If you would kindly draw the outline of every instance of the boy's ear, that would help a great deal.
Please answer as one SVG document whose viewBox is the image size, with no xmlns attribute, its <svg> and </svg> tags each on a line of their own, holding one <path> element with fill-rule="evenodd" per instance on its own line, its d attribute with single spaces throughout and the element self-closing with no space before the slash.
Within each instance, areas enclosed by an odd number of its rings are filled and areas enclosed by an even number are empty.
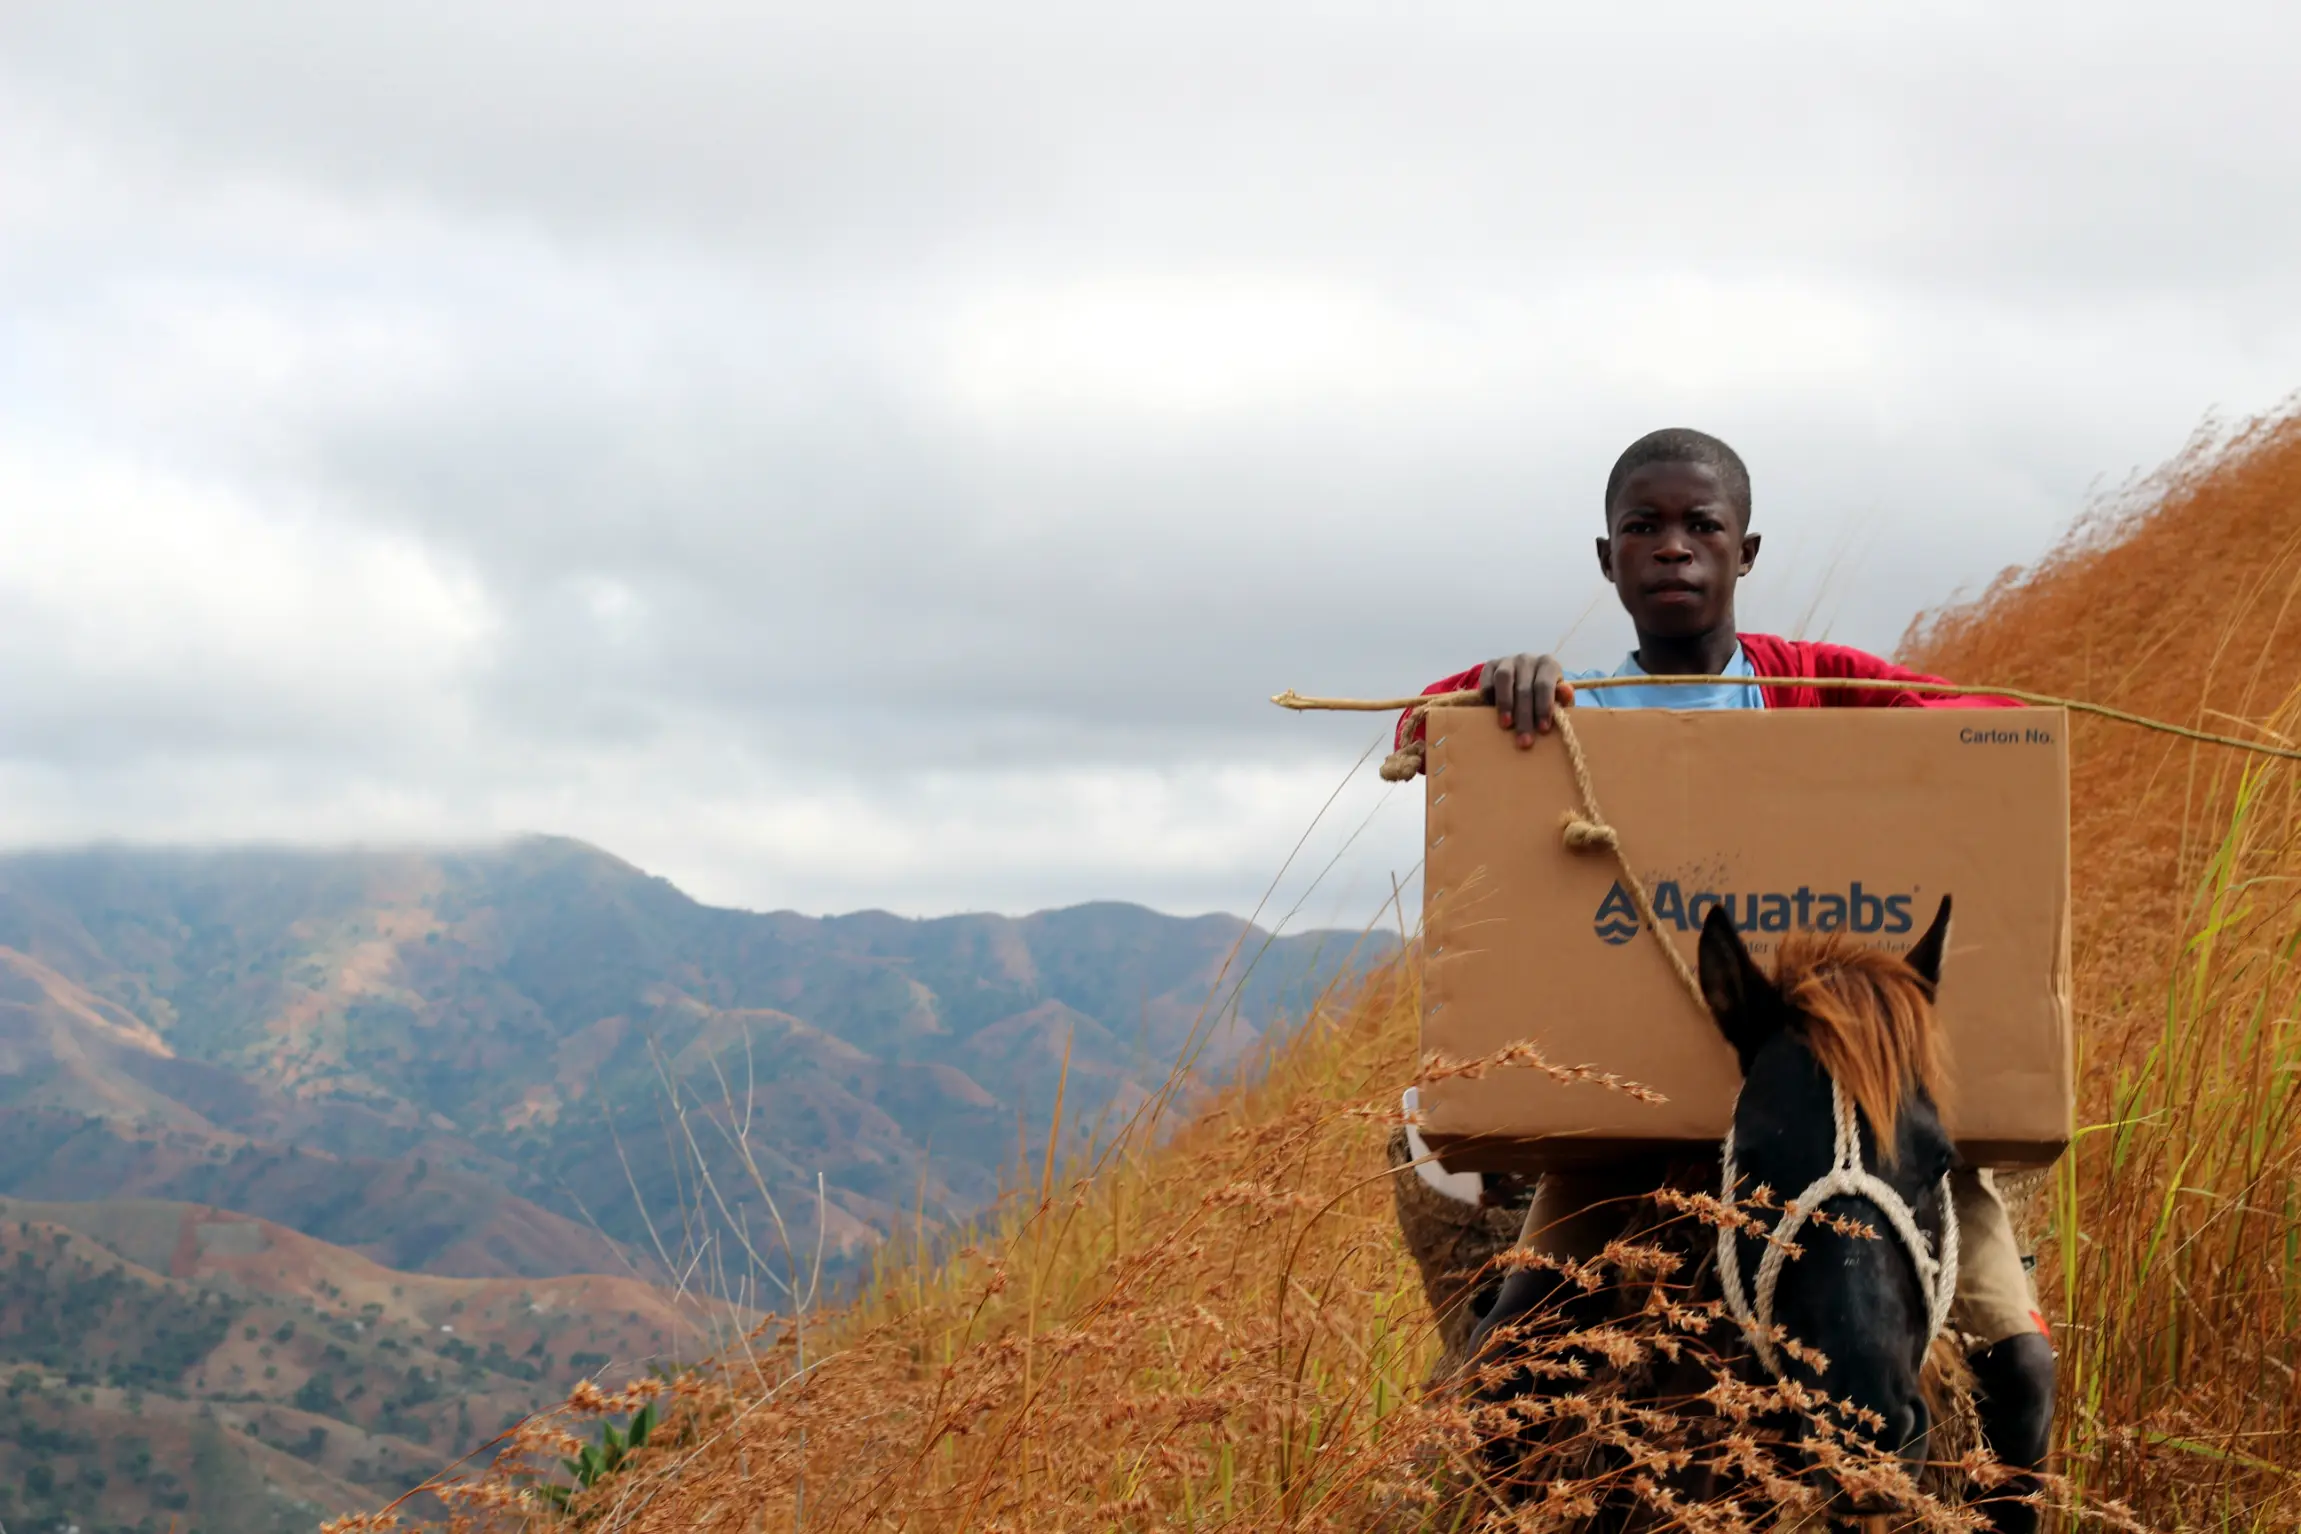
<svg viewBox="0 0 2301 1534">
<path fill-rule="evenodd" d="M 1935 918 L 1927 930 L 1905 955 L 1906 961 L 1924 982 L 1929 993 L 1937 991 L 1951 918 L 1951 897 L 1945 894 L 1940 901 Z"/>
<path fill-rule="evenodd" d="M 1745 1076 L 1761 1047 L 1781 1026 L 1783 1013 L 1776 990 L 1751 957 L 1725 907 L 1712 906 L 1705 919 L 1698 947 L 1698 968 L 1702 991 L 1720 1031 L 1735 1049 Z"/>
<path fill-rule="evenodd" d="M 1755 564 L 1760 550 L 1761 534 L 1744 534 L 1741 543 L 1739 575 L 1747 575 Z"/>
<path fill-rule="evenodd" d="M 1610 537 L 1601 537 L 1595 539 L 1598 563 L 1603 577 L 1610 585 L 1614 580 L 1611 557 L 1611 544 Z"/>
</svg>

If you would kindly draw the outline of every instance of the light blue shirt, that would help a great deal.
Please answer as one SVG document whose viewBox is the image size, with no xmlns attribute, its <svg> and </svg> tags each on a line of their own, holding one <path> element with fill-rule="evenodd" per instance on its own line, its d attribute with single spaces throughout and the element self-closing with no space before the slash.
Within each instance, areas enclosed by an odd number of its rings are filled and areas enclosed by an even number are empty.
<svg viewBox="0 0 2301 1534">
<path fill-rule="evenodd" d="M 1575 707 L 1648 708 L 1687 710 L 1755 709 L 1764 708 L 1763 690 L 1753 682 L 1733 682 L 1732 678 L 1750 678 L 1756 673 L 1738 643 L 1718 682 L 1708 685 L 1681 685 L 1609 688 L 1576 692 Z M 1608 675 L 1619 677 L 1640 677 L 1650 675 L 1639 665 L 1634 652 L 1614 672 L 1590 671 L 1565 673 L 1568 682 L 1581 682 Z"/>
</svg>

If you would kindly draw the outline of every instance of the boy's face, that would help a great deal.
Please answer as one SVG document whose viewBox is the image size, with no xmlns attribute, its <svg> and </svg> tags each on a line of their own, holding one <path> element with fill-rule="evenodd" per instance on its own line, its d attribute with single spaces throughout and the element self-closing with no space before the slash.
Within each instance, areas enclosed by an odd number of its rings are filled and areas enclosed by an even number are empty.
<svg viewBox="0 0 2301 1534">
<path fill-rule="evenodd" d="M 1735 583 L 1755 563 L 1760 537 L 1742 530 L 1743 512 L 1730 502 L 1715 471 L 1696 463 L 1668 462 L 1647 465 L 1630 472 L 1607 511 L 1609 535 L 1596 541 L 1601 570 L 1616 589 L 1639 634 L 1688 639 L 1732 622 Z"/>
</svg>

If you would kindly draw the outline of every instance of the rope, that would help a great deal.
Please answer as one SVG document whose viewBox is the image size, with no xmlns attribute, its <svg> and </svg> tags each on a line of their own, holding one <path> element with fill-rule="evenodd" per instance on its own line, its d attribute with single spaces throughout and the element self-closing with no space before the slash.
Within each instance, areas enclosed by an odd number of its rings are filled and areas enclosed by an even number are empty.
<svg viewBox="0 0 2301 1534">
<path fill-rule="evenodd" d="M 1946 1327 L 1955 1294 L 1960 1260 L 1959 1229 L 1950 1175 L 1944 1174 L 1938 1188 L 1942 1219 L 1942 1248 L 1938 1258 L 1932 1253 L 1910 1207 L 1891 1186 L 1865 1168 L 1861 1155 L 1856 1111 L 1843 1087 L 1832 1080 L 1835 1151 L 1832 1167 L 1786 1206 L 1783 1217 L 1768 1236 L 1753 1292 L 1746 1293 L 1740 1269 L 1737 1225 L 1731 1222 L 1721 1225 L 1718 1238 L 1718 1272 L 1728 1306 L 1762 1365 L 1778 1380 L 1784 1374 L 1772 1340 L 1774 1299 L 1783 1265 L 1794 1252 L 1793 1237 L 1826 1200 L 1836 1197 L 1865 1197 L 1878 1207 L 1910 1256 L 1928 1306 L 1929 1341 Z M 1722 1144 L 1722 1199 L 1729 1208 L 1735 1204 L 1737 1177 L 1733 1133 L 1729 1127 Z"/>
<path fill-rule="evenodd" d="M 2301 760 L 2301 749 L 2264 744 L 2158 720 L 2101 704 L 2011 687 L 1861 678 L 1812 678 L 1760 676 L 1734 679 L 1748 685 L 1803 685 L 1836 690 L 1892 690 L 1936 695 L 2005 697 L 2036 706 L 2059 707 L 2183 738 L 2285 760 Z M 1571 708 L 1559 708 L 1551 715 L 1568 753 L 1584 814 L 1567 813 L 1561 830 L 1566 847 L 1578 851 L 1606 848 L 1615 854 L 1624 886 L 1646 929 L 1657 939 L 1682 985 L 1704 1011 L 1708 1009 L 1698 981 L 1678 950 L 1661 934 L 1647 891 L 1622 850 L 1619 835 L 1599 814 L 1584 754 L 1570 720 Z M 1290 689 L 1272 697 L 1273 704 L 1295 711 L 1318 710 L 1377 712 L 1413 711 L 1417 724 L 1430 708 L 1485 702 L 1477 689 L 1393 699 L 1309 698 Z M 1575 690 L 1633 686 L 1715 686 L 1721 679 L 1708 674 L 1594 678 L 1567 684 Z M 1406 782 L 1425 770 L 1426 741 L 1419 734 L 1385 759 L 1379 773 L 1385 781 Z"/>
<path fill-rule="evenodd" d="M 2272 745 L 2176 724 L 2089 701 L 2011 687 L 1877 679 L 1757 676 L 1731 678 L 1733 683 L 1763 686 L 1810 686 L 1825 690 L 1888 690 L 1940 696 L 1981 696 L 2006 698 L 2034 706 L 2063 708 L 2190 740 L 2284 760 L 2301 761 L 2301 748 Z M 1272 703 L 1292 711 L 1423 712 L 1429 707 L 1474 704 L 1484 701 L 1477 689 L 1390 699 L 1313 698 L 1290 690 L 1272 696 Z M 1662 676 L 1605 677 L 1569 683 L 1575 691 L 1625 687 L 1670 686 L 1718 686 L 1724 678 L 1708 675 L 1666 675 Z M 1384 764 L 1384 777 L 1395 782 L 1391 767 L 1405 752 L 1401 751 Z"/>
<path fill-rule="evenodd" d="M 1678 949 L 1665 935 L 1646 886 L 1633 867 L 1616 829 L 1606 822 L 1599 807 L 1584 750 L 1566 710 L 1552 716 L 1566 751 L 1582 813 L 1566 810 L 1561 817 L 1561 838 L 1568 850 L 1579 852 L 1602 850 L 1612 852 L 1622 881 L 1645 930 L 1651 934 L 1670 964 L 1672 970 L 1702 1016 L 1711 1011 L 1698 979 Z"/>
</svg>

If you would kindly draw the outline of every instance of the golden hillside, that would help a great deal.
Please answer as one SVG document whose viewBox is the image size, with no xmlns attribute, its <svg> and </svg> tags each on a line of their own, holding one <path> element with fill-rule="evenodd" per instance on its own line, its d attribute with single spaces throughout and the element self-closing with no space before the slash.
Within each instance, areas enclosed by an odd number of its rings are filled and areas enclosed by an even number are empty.
<svg viewBox="0 0 2301 1534">
<path fill-rule="evenodd" d="M 178 1514 L 184 1527 L 308 1534 L 322 1516 L 361 1508 L 417 1484 L 499 1429 L 560 1398 L 579 1380 L 709 1355 L 742 1323 L 739 1312 L 685 1301 L 630 1278 L 460 1279 L 401 1272 L 270 1222 L 207 1206 L 137 1198 L 65 1204 L 0 1198 L 0 1525 L 138 1527 Z"/>
<path fill-rule="evenodd" d="M 1417 972 L 1410 952 L 1351 995 L 1331 998 L 1265 1072 L 1177 1126 L 1151 1111 L 1093 1165 L 1011 1197 L 972 1246 L 940 1260 L 886 1260 L 863 1300 L 676 1386 L 668 1432 L 573 1504 L 579 1526 L 599 1530 L 1362 1529 L 1449 1420 L 1415 1400 L 1432 1348 L 1430 1318 L 1395 1231 L 1383 1155 L 1384 1113 L 1412 1071 Z M 2301 1145 L 2301 1048 L 2292 960 L 2301 947 L 2301 776 L 2284 764 L 2086 721 L 2076 737 L 2075 884 L 2085 1132 L 2046 1192 L 2040 1281 L 2062 1345 L 2061 1467 L 2089 1507 L 2126 1505 L 2146 1528 L 2287 1529 L 2301 1518 Z M 2059 691 L 2210 728 L 2282 740 L 2295 734 L 2301 663 L 2301 417 L 2283 416 L 2196 449 L 2089 520 L 2055 556 L 1913 632 L 1908 657 L 1954 677 Z M 560 1423 L 531 1429 L 466 1497 L 461 1527 L 551 1528 L 520 1478 L 636 1396 L 580 1399 Z"/>
</svg>

